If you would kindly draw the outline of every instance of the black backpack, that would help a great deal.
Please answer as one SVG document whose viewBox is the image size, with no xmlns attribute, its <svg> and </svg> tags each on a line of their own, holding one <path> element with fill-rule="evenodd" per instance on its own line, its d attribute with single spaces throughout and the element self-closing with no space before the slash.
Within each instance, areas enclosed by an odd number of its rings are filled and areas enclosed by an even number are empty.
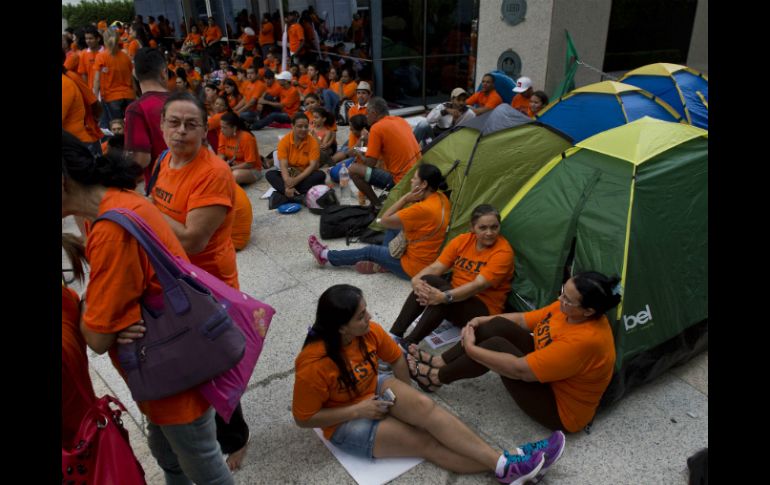
<svg viewBox="0 0 770 485">
<path fill-rule="evenodd" d="M 324 208 L 320 218 L 320 235 L 322 239 L 327 239 L 358 236 L 362 234 L 367 227 L 373 222 L 377 215 L 369 208 L 356 205 L 337 205 Z"/>
</svg>

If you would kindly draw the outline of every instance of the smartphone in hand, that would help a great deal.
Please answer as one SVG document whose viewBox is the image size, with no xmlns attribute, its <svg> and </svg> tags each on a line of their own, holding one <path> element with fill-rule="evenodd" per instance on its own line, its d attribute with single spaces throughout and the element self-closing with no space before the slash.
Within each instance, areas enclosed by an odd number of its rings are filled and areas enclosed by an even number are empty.
<svg viewBox="0 0 770 485">
<path fill-rule="evenodd" d="M 380 400 L 385 401 L 392 403 L 395 403 L 396 399 L 396 397 L 392 390 L 390 388 L 386 388 L 381 394 L 376 397 L 376 400 Z"/>
</svg>

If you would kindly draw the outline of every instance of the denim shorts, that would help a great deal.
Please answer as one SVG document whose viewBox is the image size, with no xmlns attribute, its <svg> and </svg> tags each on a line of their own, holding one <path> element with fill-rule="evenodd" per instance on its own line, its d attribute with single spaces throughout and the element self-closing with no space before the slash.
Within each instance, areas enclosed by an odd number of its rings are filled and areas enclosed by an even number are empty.
<svg viewBox="0 0 770 485">
<path fill-rule="evenodd" d="M 331 437 L 330 441 L 336 446 L 344 451 L 353 455 L 370 459 L 373 458 L 373 450 L 377 427 L 381 421 L 363 418 L 345 422 L 338 427 Z M 377 382 L 376 395 L 379 395 L 383 389 L 383 382 L 389 378 L 393 377 L 393 373 L 380 373 Z"/>
<path fill-rule="evenodd" d="M 367 167 L 365 177 L 365 181 L 374 186 L 384 189 L 391 189 L 395 184 L 392 174 L 385 170 L 371 167 Z"/>
</svg>

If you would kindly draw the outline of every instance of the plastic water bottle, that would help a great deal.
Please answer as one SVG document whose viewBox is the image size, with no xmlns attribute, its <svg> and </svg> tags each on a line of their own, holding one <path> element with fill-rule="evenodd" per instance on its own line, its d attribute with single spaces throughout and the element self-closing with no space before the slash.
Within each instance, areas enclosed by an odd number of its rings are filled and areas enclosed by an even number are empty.
<svg viewBox="0 0 770 485">
<path fill-rule="evenodd" d="M 340 194 L 341 198 L 345 198 L 349 196 L 350 189 L 349 188 L 350 180 L 349 173 L 347 167 L 343 164 L 339 172 L 339 176 Z"/>
</svg>

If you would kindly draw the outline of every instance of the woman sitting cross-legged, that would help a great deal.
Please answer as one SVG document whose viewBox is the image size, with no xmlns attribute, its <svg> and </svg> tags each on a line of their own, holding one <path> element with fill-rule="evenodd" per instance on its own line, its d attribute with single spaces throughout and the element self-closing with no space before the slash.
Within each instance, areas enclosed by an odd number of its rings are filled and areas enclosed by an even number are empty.
<svg viewBox="0 0 770 485">
<path fill-rule="evenodd" d="M 309 135 L 309 122 L 307 116 L 302 113 L 296 113 L 292 119 L 292 130 L 279 141 L 277 148 L 277 155 L 280 171 L 272 170 L 266 173 L 265 178 L 276 191 L 290 198 L 305 193 L 312 187 L 324 183 L 325 175 L 319 168 L 320 149 L 318 141 L 313 137 Z"/>
<path fill-rule="evenodd" d="M 471 215 L 471 231 L 457 236 L 448 243 L 435 261 L 411 278 L 413 291 L 407 298 L 400 313 L 389 332 L 402 339 L 400 343 L 406 349 L 410 343 L 418 344 L 446 319 L 460 328 L 475 317 L 502 312 L 506 296 L 509 291 L 513 274 L 514 258 L 513 250 L 505 238 L 500 235 L 500 214 L 492 205 L 484 204 L 475 208 Z M 404 334 L 413 321 L 422 314 L 413 332 L 403 338 Z M 450 283 L 441 277 L 451 269 L 452 275 Z"/>
<path fill-rule="evenodd" d="M 221 116 L 221 124 L 217 154 L 228 163 L 237 183 L 243 185 L 254 183 L 262 178 L 262 163 L 255 137 L 244 125 L 244 123 L 236 114 L 229 112 Z"/>
<path fill-rule="evenodd" d="M 354 266 L 359 273 L 368 274 L 389 271 L 404 279 L 409 279 L 431 263 L 438 255 L 450 217 L 450 201 L 438 188 L 445 187 L 443 175 L 436 166 L 429 164 L 421 164 L 411 180 L 412 190 L 397 201 L 383 214 L 379 223 L 388 229 L 382 245 L 368 245 L 360 249 L 344 250 L 330 250 L 312 234 L 308 240 L 310 250 L 320 265 L 324 265 L 327 261 L 334 266 Z M 404 253 L 398 258 L 392 256 L 389 250 L 389 242 L 397 235 L 399 230 L 403 230 L 406 240 L 410 241 Z"/>
<path fill-rule="evenodd" d="M 433 388 L 459 380 L 477 377 L 491 370 L 499 374 L 506 389 L 523 411 L 541 424 L 553 430 L 580 431 L 593 419 L 600 400 L 611 379 L 616 358 L 613 335 L 605 313 L 618 305 L 621 299 L 618 277 L 610 278 L 600 273 L 590 271 L 576 274 L 565 283 L 557 300 L 546 307 L 530 312 L 478 317 L 470 321 L 463 330 L 461 342 L 435 358 L 411 345 L 408 358 L 410 367 L 424 376 L 418 378 Z"/>
<path fill-rule="evenodd" d="M 557 433 L 547 440 L 522 446 L 512 453 L 494 449 L 456 417 L 410 385 L 406 361 L 400 348 L 377 323 L 371 321 L 363 293 L 356 287 L 342 284 L 329 287 L 319 298 L 315 321 L 295 362 L 295 377 L 292 411 L 296 424 L 304 428 L 323 428 L 324 437 L 344 451 L 365 458 L 418 456 L 455 473 L 475 473 L 493 471 L 500 482 L 521 484 L 533 477 L 541 470 L 548 454 L 560 454 L 564 447 L 563 434 Z M 378 374 L 378 358 L 390 363 L 394 374 Z M 387 397 L 391 393 L 395 400 L 378 400 L 377 396 Z"/>
</svg>

